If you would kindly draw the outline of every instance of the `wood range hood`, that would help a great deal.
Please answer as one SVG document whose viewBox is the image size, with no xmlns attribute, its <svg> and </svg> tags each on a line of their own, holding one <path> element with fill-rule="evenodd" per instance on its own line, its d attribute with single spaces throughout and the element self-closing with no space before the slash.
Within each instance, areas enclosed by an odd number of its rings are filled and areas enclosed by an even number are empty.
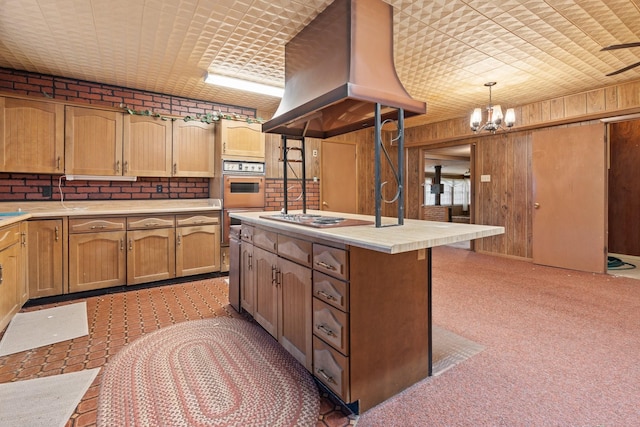
<svg viewBox="0 0 640 427">
<path fill-rule="evenodd" d="M 285 46 L 285 85 L 283 98 L 273 118 L 262 125 L 263 132 L 298 137 L 327 138 L 374 125 L 375 120 L 374 107 L 380 103 L 382 120 L 397 118 L 397 109 L 403 109 L 405 117 L 426 113 L 426 103 L 411 98 L 398 78 L 395 69 L 393 51 L 393 8 L 380 0 L 335 0 Z"/>
</svg>

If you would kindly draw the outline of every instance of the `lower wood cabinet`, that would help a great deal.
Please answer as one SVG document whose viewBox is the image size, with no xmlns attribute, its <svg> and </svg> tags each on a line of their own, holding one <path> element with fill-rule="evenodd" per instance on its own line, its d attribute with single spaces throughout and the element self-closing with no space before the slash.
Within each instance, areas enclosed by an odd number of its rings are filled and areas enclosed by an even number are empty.
<svg viewBox="0 0 640 427">
<path fill-rule="evenodd" d="M 221 238 L 220 233 L 220 219 L 218 214 L 212 215 L 193 214 L 195 215 L 184 215 L 176 217 L 176 240 L 175 244 L 176 272 L 177 277 L 208 273 L 222 270 L 221 266 L 220 245 Z M 229 270 L 227 261 L 227 267 L 225 271 Z"/>
<path fill-rule="evenodd" d="M 254 247 L 250 240 L 247 239 L 247 233 L 242 238 L 240 254 L 240 303 L 241 309 L 245 311 L 252 316 L 255 314 L 256 296 L 256 276 L 254 266 Z"/>
<path fill-rule="evenodd" d="M 33 299 L 48 296 L 60 295 L 64 293 L 63 260 L 63 252 L 65 248 L 63 232 L 63 219 L 48 219 L 46 220 L 34 220 L 24 223 L 28 228 L 27 252 L 28 256 L 27 280 L 29 289 L 29 298 Z"/>
<path fill-rule="evenodd" d="M 13 316 L 21 307 L 21 301 L 25 277 L 22 262 L 22 245 L 20 224 L 14 224 L 0 229 L 0 330 L 7 326 Z"/>
<path fill-rule="evenodd" d="M 124 229 L 119 231 L 102 231 L 98 232 L 74 233 L 70 224 L 69 247 L 69 292 L 77 292 L 104 288 L 122 285 L 126 284 L 126 232 L 124 228 L 124 222 L 120 221 L 120 226 Z M 117 220 L 112 226 L 118 227 Z M 72 220 L 74 222 L 83 220 Z"/>
<path fill-rule="evenodd" d="M 132 285 L 169 279 L 175 277 L 175 228 L 159 228 L 148 230 L 135 230 L 127 232 L 127 285 Z"/>
</svg>

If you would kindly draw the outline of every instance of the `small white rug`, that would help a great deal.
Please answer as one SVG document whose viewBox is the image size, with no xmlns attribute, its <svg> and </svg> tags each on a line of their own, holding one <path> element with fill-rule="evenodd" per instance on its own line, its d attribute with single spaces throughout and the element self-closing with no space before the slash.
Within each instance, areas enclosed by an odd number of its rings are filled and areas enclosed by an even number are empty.
<svg viewBox="0 0 640 427">
<path fill-rule="evenodd" d="M 65 374 L 55 375 L 46 377 L 0 384 L 0 426 L 23 427 L 52 427 L 57 426 L 64 427 L 69 419 L 73 414 L 77 406 L 99 372 L 99 368 Z"/>
<path fill-rule="evenodd" d="M 17 313 L 10 323 L 0 343 L 0 356 L 11 354 L 87 335 L 88 329 L 86 302 L 72 304 L 24 313 Z"/>
<path fill-rule="evenodd" d="M 465 360 L 483 351 L 485 347 L 440 327 L 433 325 L 432 330 L 432 375 L 437 376 Z"/>
</svg>

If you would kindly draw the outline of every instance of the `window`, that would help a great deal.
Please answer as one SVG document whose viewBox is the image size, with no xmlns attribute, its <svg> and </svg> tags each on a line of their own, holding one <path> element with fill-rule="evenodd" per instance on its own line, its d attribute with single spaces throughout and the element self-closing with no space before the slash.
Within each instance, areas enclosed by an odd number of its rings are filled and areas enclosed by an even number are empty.
<svg viewBox="0 0 640 427">
<path fill-rule="evenodd" d="M 463 205 L 463 210 L 467 210 L 470 203 L 470 179 L 466 179 L 442 178 L 440 183 L 444 185 L 444 191 L 440 196 L 440 205 Z M 424 205 L 435 205 L 435 194 L 431 193 L 432 178 L 426 178 L 424 184 Z"/>
</svg>

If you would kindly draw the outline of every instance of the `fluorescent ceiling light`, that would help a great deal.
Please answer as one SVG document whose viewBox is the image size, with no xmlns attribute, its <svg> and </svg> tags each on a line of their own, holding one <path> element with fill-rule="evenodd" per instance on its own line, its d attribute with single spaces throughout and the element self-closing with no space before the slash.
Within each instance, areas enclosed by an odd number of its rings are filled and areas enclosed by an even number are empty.
<svg viewBox="0 0 640 427">
<path fill-rule="evenodd" d="M 205 82 L 209 84 L 258 93 L 275 97 L 282 98 L 284 92 L 283 88 L 261 84 L 259 83 L 234 78 L 220 75 L 207 73 L 205 77 Z"/>
</svg>

